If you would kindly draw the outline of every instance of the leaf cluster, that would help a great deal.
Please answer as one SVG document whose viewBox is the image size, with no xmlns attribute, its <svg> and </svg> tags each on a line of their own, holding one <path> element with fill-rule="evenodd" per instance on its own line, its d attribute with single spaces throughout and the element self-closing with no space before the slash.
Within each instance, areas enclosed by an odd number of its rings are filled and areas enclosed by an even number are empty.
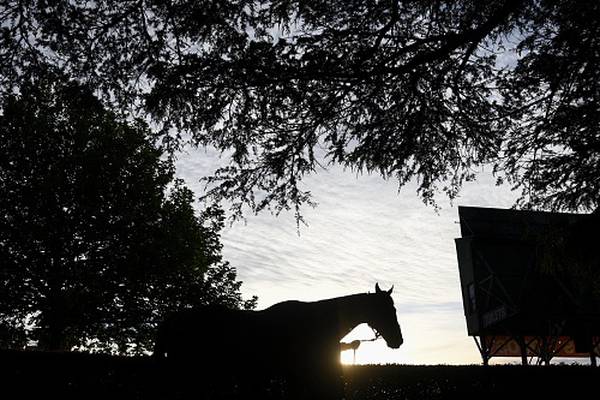
<svg viewBox="0 0 600 400">
<path fill-rule="evenodd" d="M 139 353 L 151 347 L 156 325 L 167 311 L 207 303 L 223 303 L 231 307 L 252 307 L 255 302 L 242 300 L 234 268 L 222 259 L 219 232 L 223 225 L 223 211 L 211 207 L 198 217 L 194 209 L 194 194 L 175 178 L 172 160 L 165 156 L 157 138 L 143 121 L 126 121 L 106 109 L 89 89 L 56 74 L 47 73 L 22 83 L 15 94 L 7 95 L 1 104 L 0 127 L 0 233 L 0 338 L 3 346 L 22 347 L 33 341 L 41 349 L 69 349 L 79 347 L 123 353 Z"/>
<path fill-rule="evenodd" d="M 300 219 L 299 207 L 311 201 L 310 191 L 301 184 L 303 178 L 334 162 L 359 172 L 375 172 L 386 178 L 396 178 L 401 186 L 416 178 L 418 195 L 428 204 L 435 204 L 434 196 L 441 191 L 453 200 L 466 180 L 472 180 L 484 165 L 494 164 L 499 182 L 508 181 L 524 191 L 519 205 L 551 209 L 591 210 L 598 206 L 597 54 L 598 6 L 593 2 L 566 0 L 405 1 L 401 0 L 336 1 L 242 0 L 78 2 L 50 3 L 32 0 L 8 3 L 0 12 L 4 20 L 0 57 L 4 90 L 10 90 L 12 79 L 39 64 L 53 65 L 94 88 L 113 109 L 151 118 L 170 150 L 178 149 L 188 135 L 196 145 L 210 145 L 231 155 L 230 162 L 207 180 L 209 197 L 230 201 L 239 216 L 247 205 L 252 211 L 294 209 Z"/>
</svg>

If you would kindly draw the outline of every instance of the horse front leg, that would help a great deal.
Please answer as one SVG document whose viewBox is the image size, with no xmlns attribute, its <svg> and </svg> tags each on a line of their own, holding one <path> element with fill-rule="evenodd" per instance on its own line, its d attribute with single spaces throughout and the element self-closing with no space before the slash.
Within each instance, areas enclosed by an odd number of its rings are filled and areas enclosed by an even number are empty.
<svg viewBox="0 0 600 400">
<path fill-rule="evenodd" d="M 323 351 L 308 358 L 309 362 L 299 369 L 296 381 L 299 385 L 299 390 L 303 395 L 297 398 L 302 399 L 335 400 L 339 400 L 344 398 L 344 384 L 341 364 L 339 358 L 339 353 L 336 346 L 335 351 Z"/>
<path fill-rule="evenodd" d="M 341 369 L 328 367 L 326 368 L 317 368 L 308 378 L 307 387 L 310 392 L 310 398 L 322 400 L 340 400 L 344 398 L 344 382 L 341 373 Z"/>
<path fill-rule="evenodd" d="M 341 376 L 329 373 L 318 373 L 315 371 L 310 371 L 304 370 L 303 374 L 296 374 L 288 379 L 287 384 L 287 398 L 294 400 L 340 400 L 344 398 L 344 384 Z"/>
</svg>

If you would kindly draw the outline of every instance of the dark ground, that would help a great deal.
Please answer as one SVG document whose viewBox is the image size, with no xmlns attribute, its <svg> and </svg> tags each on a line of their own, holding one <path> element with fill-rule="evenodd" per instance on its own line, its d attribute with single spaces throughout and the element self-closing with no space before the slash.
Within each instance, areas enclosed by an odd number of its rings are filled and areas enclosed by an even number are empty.
<svg viewBox="0 0 600 400">
<path fill-rule="evenodd" d="M 183 384 L 171 367 L 157 362 L 149 357 L 120 357 L 74 353 L 55 353 L 0 351 L 0 398 L 79 399 L 238 399 L 254 398 L 269 399 L 286 399 L 284 386 L 279 381 L 272 381 L 256 395 L 247 394 L 242 383 L 229 381 L 225 385 L 202 381 L 203 369 L 211 366 L 203 366 L 200 359 L 197 365 L 190 365 L 185 369 L 191 372 L 191 378 Z M 595 398 L 600 380 L 600 368 L 561 365 L 545 367 L 501 366 L 416 366 L 389 365 L 385 366 L 349 366 L 345 368 L 346 392 L 347 398 L 352 400 L 365 399 L 497 399 L 510 400 L 527 397 L 534 398 L 562 399 L 566 397 Z"/>
</svg>

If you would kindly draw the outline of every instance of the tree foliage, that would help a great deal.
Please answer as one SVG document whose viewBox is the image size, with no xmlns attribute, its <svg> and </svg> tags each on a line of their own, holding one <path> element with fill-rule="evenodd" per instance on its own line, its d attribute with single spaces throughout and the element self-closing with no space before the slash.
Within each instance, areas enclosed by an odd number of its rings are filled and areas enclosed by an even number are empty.
<svg viewBox="0 0 600 400">
<path fill-rule="evenodd" d="M 3 346 L 22 347 L 35 340 L 41 349 L 69 349 L 80 347 L 124 353 L 140 353 L 152 345 L 155 327 L 166 311 L 205 303 L 224 303 L 231 307 L 253 307 L 255 300 L 242 301 L 234 268 L 222 259 L 219 232 L 223 224 L 223 211 L 211 207 L 198 217 L 193 208 L 194 194 L 174 177 L 174 168 L 144 122 L 138 121 L 125 122 L 103 107 L 90 90 L 46 70 L 42 75 L 22 83 L 15 94 L 5 96 L 1 105 L 0 126 L 0 288 L 0 340 Z"/>
<path fill-rule="evenodd" d="M 405 1 L 401 0 L 336 1 L 244 0 L 77 2 L 50 3 L 32 0 L 7 3 L 0 13 L 3 19 L 0 56 L 4 90 L 10 90 L 12 80 L 41 62 L 57 66 L 71 76 L 92 85 L 116 109 L 130 108 L 153 118 L 167 144 L 176 148 L 182 141 L 182 134 L 190 133 L 196 144 L 211 145 L 231 154 L 231 161 L 208 180 L 211 196 L 232 200 L 237 211 L 246 204 L 256 211 L 269 207 L 279 210 L 310 201 L 310 192 L 301 185 L 302 178 L 329 162 L 398 179 L 400 185 L 417 178 L 419 195 L 430 205 L 439 190 L 454 198 L 465 180 L 473 179 L 482 165 L 493 164 L 500 182 L 506 180 L 524 191 L 520 205 L 553 209 L 588 210 L 598 207 L 600 144 L 598 129 L 598 24 L 600 8 L 597 2 L 566 0 Z"/>
</svg>

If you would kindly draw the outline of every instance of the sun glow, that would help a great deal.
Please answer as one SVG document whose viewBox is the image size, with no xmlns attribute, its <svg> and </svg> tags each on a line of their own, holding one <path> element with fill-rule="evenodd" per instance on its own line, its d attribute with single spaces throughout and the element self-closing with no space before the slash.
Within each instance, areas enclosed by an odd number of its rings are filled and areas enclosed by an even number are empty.
<svg viewBox="0 0 600 400">
<path fill-rule="evenodd" d="M 381 339 L 374 341 L 369 341 L 374 338 L 374 333 L 370 327 L 366 324 L 362 324 L 358 326 L 342 339 L 341 342 L 345 343 L 349 343 L 355 340 L 360 340 L 362 341 L 359 347 L 355 350 L 349 350 L 341 351 L 340 358 L 341 363 L 349 365 L 356 364 L 368 364 L 385 363 L 389 356 L 390 348 L 389 350 L 385 344 L 385 340 Z"/>
<path fill-rule="evenodd" d="M 356 364 L 355 353 L 353 350 L 344 350 L 346 351 L 341 351 L 340 356 L 340 360 L 342 364 L 347 365 L 351 365 Z"/>
</svg>

